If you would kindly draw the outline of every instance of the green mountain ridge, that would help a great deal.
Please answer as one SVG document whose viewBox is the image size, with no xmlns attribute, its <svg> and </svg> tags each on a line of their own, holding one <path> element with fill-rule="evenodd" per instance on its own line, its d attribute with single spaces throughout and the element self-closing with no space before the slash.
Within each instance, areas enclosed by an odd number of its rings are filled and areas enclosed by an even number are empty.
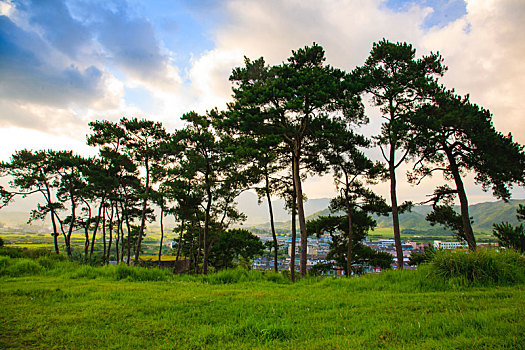
<svg viewBox="0 0 525 350">
<path fill-rule="evenodd" d="M 474 221 L 473 226 L 474 231 L 482 233 L 488 233 L 492 232 L 492 225 L 496 223 L 508 222 L 512 225 L 519 225 L 516 215 L 516 210 L 520 204 L 525 205 L 525 200 L 510 200 L 507 202 L 502 201 L 478 203 L 469 206 L 469 212 Z M 439 228 L 439 226 L 432 227 L 425 218 L 427 214 L 431 212 L 432 208 L 430 205 L 417 205 L 412 208 L 410 212 L 406 212 L 400 215 L 400 226 L 402 230 L 430 231 Z M 392 223 L 391 215 L 385 216 L 380 216 L 374 215 L 378 228 L 392 228 Z M 342 213 L 331 213 L 329 209 L 325 208 L 307 217 L 307 220 L 311 220 L 320 216 L 337 215 L 342 215 Z M 275 223 L 277 230 L 289 230 L 292 222 L 289 220 Z M 249 228 L 263 230 L 269 229 L 270 225 L 267 221 L 266 223 L 252 226 Z M 454 209 L 459 212 L 459 206 L 454 206 Z"/>
</svg>

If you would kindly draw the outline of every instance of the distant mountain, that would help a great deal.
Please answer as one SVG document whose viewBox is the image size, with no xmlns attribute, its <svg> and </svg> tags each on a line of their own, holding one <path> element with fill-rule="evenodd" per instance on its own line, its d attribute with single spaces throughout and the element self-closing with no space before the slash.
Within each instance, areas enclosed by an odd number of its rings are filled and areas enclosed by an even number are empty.
<svg viewBox="0 0 525 350">
<path fill-rule="evenodd" d="M 472 205 L 469 206 L 469 213 L 473 220 L 473 229 L 477 232 L 492 232 L 492 224 L 497 223 L 508 221 L 511 225 L 519 225 L 516 215 L 516 210 L 520 204 L 525 205 L 525 200 L 511 200 L 508 202 L 501 201 L 491 202 L 485 202 Z M 425 219 L 426 215 L 433 209 L 428 205 L 414 206 L 411 212 L 400 214 L 400 225 L 402 229 L 410 229 L 427 230 L 432 227 Z M 390 214 L 389 216 L 375 217 L 379 227 L 392 227 L 392 222 Z M 458 213 L 460 209 L 458 205 L 453 207 Z"/>
<path fill-rule="evenodd" d="M 265 198 L 258 204 L 258 197 L 255 193 L 246 191 L 236 198 L 237 208 L 247 216 L 247 221 L 243 223 L 243 226 L 248 226 L 259 225 L 267 223 L 269 224 L 269 213 L 267 201 Z M 285 203 L 283 199 L 272 200 L 272 206 L 275 222 L 285 222 L 290 220 L 290 213 L 285 208 Z M 331 199 L 327 198 L 321 198 L 319 199 L 311 199 L 304 202 L 304 209 L 307 216 L 327 208 Z"/>
<path fill-rule="evenodd" d="M 492 224 L 508 221 L 511 225 L 518 225 L 519 223 L 516 217 L 516 210 L 520 204 L 525 205 L 525 200 L 511 200 L 508 202 L 501 201 L 493 202 L 485 202 L 476 204 L 469 206 L 469 212 L 474 221 L 473 227 L 474 231 L 488 233 L 492 232 Z M 432 207 L 428 205 L 413 206 L 412 211 L 400 214 L 400 226 L 402 230 L 409 230 L 426 231 L 434 229 L 425 218 L 427 214 L 431 212 Z M 380 216 L 374 215 L 378 228 L 392 228 L 392 223 L 391 215 L 385 216 Z M 325 208 L 312 214 L 307 213 L 307 219 L 314 219 L 320 216 L 332 215 L 326 206 Z M 291 220 L 285 221 L 276 223 L 276 227 L 283 229 L 289 229 Z M 264 229 L 269 227 L 269 222 L 263 224 L 253 225 L 255 228 Z M 454 209 L 459 212 L 459 207 L 455 205 Z"/>
<path fill-rule="evenodd" d="M 519 204 L 525 205 L 525 200 L 511 200 L 507 202 L 500 201 L 479 203 L 469 206 L 469 211 L 474 220 L 473 229 L 477 232 L 491 232 L 493 224 L 507 221 L 513 225 L 517 225 L 516 210 Z M 40 231 L 50 230 L 50 220 L 34 222 L 30 228 L 27 224 L 30 210 L 36 207 L 37 200 L 21 200 L 16 203 L 0 210 L 0 226 L 16 227 Z M 270 228 L 267 202 L 265 199 L 258 203 L 258 197 L 255 193 L 247 191 L 236 198 L 237 206 L 240 211 L 246 214 L 247 220 L 241 225 L 248 228 L 252 227 L 265 230 Z M 431 210 L 431 206 L 427 205 L 414 206 L 411 211 L 400 215 L 400 225 L 402 230 L 413 229 L 411 230 L 425 231 L 435 229 L 424 219 Z M 284 199 L 274 199 L 272 203 L 276 227 L 282 232 L 288 232 L 291 226 L 290 213 L 285 208 Z M 304 202 L 305 213 L 308 219 L 312 219 L 322 215 L 331 215 L 328 209 L 330 198 L 320 198 L 318 199 L 310 199 Z M 378 228 L 392 228 L 391 216 L 373 216 L 377 223 Z M 165 221 L 166 227 L 171 228 L 176 225 L 173 218 L 170 214 Z M 150 227 L 158 227 L 160 222 L 156 222 L 148 225 Z M 455 211 L 459 211 L 459 207 L 455 207 Z M 156 211 L 158 219 L 159 211 Z"/>
</svg>

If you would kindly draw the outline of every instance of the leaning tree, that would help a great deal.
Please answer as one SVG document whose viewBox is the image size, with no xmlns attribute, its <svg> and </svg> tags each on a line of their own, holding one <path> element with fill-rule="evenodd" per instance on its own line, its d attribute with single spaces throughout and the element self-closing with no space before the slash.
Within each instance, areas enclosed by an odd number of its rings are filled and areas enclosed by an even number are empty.
<svg viewBox="0 0 525 350">
<path fill-rule="evenodd" d="M 410 120 L 410 127 L 414 132 L 408 148 L 413 155 L 419 158 L 411 175 L 412 179 L 418 181 L 436 171 L 440 171 L 456 185 L 453 189 L 447 185 L 438 187 L 433 196 L 435 210 L 430 217 L 434 221 L 456 229 L 457 234 L 468 243 L 469 249 L 474 250 L 476 245 L 468 209 L 468 201 L 463 179 L 466 172 L 473 172 L 477 183 L 482 185 L 484 190 L 491 188 L 494 196 L 507 201 L 510 196 L 509 188 L 516 183 L 521 185 L 525 184 L 525 147 L 513 141 L 511 134 L 505 135 L 499 132 L 494 128 L 490 111 L 471 103 L 468 97 L 462 97 L 444 89 L 433 96 L 432 101 L 421 106 Z M 449 205 L 437 205 L 440 201 L 445 200 L 445 204 L 457 194 L 460 204 L 460 215 L 456 214 Z"/>
</svg>

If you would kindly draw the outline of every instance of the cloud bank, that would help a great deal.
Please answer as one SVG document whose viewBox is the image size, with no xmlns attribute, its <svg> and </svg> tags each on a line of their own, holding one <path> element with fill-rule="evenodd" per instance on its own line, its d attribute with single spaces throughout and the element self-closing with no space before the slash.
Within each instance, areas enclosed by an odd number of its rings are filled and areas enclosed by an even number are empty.
<svg viewBox="0 0 525 350">
<path fill-rule="evenodd" d="M 470 94 L 472 101 L 492 111 L 496 128 L 505 133 L 512 132 L 518 142 L 525 144 L 525 72 L 521 65 L 525 52 L 525 3 L 521 0 L 432 0 L 418 1 L 396 0 L 227 0 L 169 4 L 169 8 L 156 8 L 157 2 L 140 3 L 123 0 L 104 1 L 100 0 L 0 0 L 0 127 L 4 136 L 1 158 L 6 159 L 18 143 L 8 137 L 30 129 L 37 131 L 43 149 L 52 144 L 57 135 L 81 142 L 86 135 L 88 122 L 95 119 L 119 120 L 123 115 L 145 117 L 164 122 L 168 129 L 179 127 L 182 113 L 192 110 L 203 112 L 216 106 L 222 108 L 231 97 L 231 86 L 228 79 L 233 67 L 242 65 L 244 55 L 253 58 L 264 57 L 269 64 L 278 64 L 291 55 L 291 50 L 317 42 L 326 49 L 328 63 L 348 71 L 364 63 L 374 42 L 383 39 L 412 42 L 419 56 L 436 50 L 442 54 L 449 69 L 441 82 L 462 94 Z M 311 198 L 326 196 L 325 188 L 332 185 L 319 186 L 319 181 L 331 181 L 315 179 L 307 189 Z M 378 132 L 379 122 L 374 117 L 366 133 Z M 432 192 L 433 183 L 429 182 L 420 192 Z"/>
</svg>

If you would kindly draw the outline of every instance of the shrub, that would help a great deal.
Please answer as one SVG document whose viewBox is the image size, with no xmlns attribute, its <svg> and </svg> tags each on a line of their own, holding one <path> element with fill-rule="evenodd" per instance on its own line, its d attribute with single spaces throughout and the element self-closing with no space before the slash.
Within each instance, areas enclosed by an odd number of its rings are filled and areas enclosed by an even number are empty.
<svg viewBox="0 0 525 350">
<path fill-rule="evenodd" d="M 36 259 L 45 256 L 56 255 L 55 253 L 47 249 L 41 248 L 30 248 L 32 249 L 5 246 L 0 248 L 0 256 L 8 256 L 12 258 L 25 258 Z M 66 258 L 59 254 L 64 260 Z"/>
<path fill-rule="evenodd" d="M 409 265 L 414 266 L 416 266 L 425 263 L 429 263 L 433 258 L 437 250 L 433 247 L 424 247 L 424 251 L 420 253 L 411 253 L 411 254 L 409 258 Z"/>
<path fill-rule="evenodd" d="M 2 274 L 1 271 L 2 271 L 6 268 L 12 263 L 12 259 L 10 257 L 6 256 L 0 256 L 0 275 Z"/>
<path fill-rule="evenodd" d="M 58 262 L 65 261 L 66 257 L 62 255 L 52 254 L 51 255 L 47 255 L 39 257 L 36 261 L 40 265 L 47 270 L 55 268 Z"/>
<path fill-rule="evenodd" d="M 38 263 L 33 260 L 27 259 L 17 259 L 5 268 L 0 269 L 0 274 L 9 276 L 14 277 L 29 275 L 36 275 L 40 273 L 43 269 Z"/>
</svg>

